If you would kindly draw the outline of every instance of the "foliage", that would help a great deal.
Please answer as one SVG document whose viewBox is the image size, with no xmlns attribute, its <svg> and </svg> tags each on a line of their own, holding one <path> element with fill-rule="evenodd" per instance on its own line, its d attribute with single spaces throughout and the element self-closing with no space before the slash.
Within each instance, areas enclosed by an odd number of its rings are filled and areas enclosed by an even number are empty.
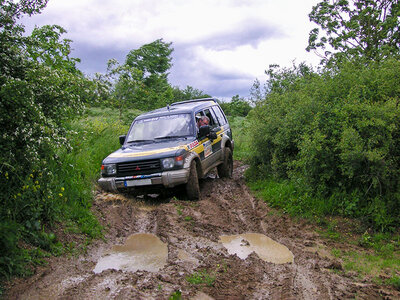
<svg viewBox="0 0 400 300">
<path fill-rule="evenodd" d="M 60 157 L 69 152 L 75 151 L 69 141 L 72 133 L 67 129 L 67 123 L 81 112 L 87 102 L 92 101 L 97 84 L 88 79 L 77 69 L 76 64 L 79 60 L 70 57 L 70 41 L 60 37 L 65 31 L 61 26 L 45 26 L 41 28 L 35 28 L 30 36 L 24 35 L 24 28 L 16 22 L 24 14 L 33 15 L 45 7 L 47 1 L 1 1 L 0 21 L 0 124 L 2 131 L 0 138 L 0 237 L 2 242 L 0 255 L 0 274 L 6 277 L 17 274 L 27 274 L 31 270 L 24 265 L 38 262 L 43 252 L 60 253 L 60 246 L 53 232 L 56 220 L 66 218 L 78 224 L 83 232 L 93 237 L 99 235 L 99 226 L 96 219 L 90 214 L 90 190 L 78 195 L 73 185 L 67 185 L 67 181 L 79 177 L 76 169 L 67 174 L 72 177 L 64 178 L 66 166 Z"/>
<path fill-rule="evenodd" d="M 343 261 L 343 266 L 345 271 L 352 271 L 357 273 L 361 277 L 368 277 L 373 279 L 377 284 L 387 284 L 391 285 L 395 288 L 399 289 L 398 280 L 398 273 L 400 270 L 400 258 L 399 251 L 394 249 L 393 244 L 387 243 L 384 246 L 383 252 L 379 251 L 344 251 L 340 253 L 340 257 Z M 386 278 L 386 280 L 382 282 L 382 278 Z"/>
<path fill-rule="evenodd" d="M 209 274 L 206 269 L 205 269 L 194 273 L 189 276 L 186 277 L 186 279 L 189 283 L 194 284 L 205 284 L 208 286 L 213 286 L 214 282 L 216 278 L 215 274 Z"/>
<path fill-rule="evenodd" d="M 268 91 L 267 92 L 267 88 L 265 85 L 261 85 L 260 81 L 257 78 L 253 83 L 252 87 L 250 89 L 250 93 L 249 102 L 255 105 L 256 104 L 261 101 L 265 98 Z"/>
<path fill-rule="evenodd" d="M 46 25 L 40 28 L 35 27 L 30 36 L 26 42 L 26 50 L 30 59 L 42 65 L 58 69 L 62 69 L 75 74 L 80 73 L 75 64 L 80 62 L 80 59 L 70 57 L 71 49 L 70 45 L 72 41 L 68 39 L 64 39 L 60 40 L 62 34 L 66 33 L 66 30 L 60 26 L 56 25 Z"/>
<path fill-rule="evenodd" d="M 181 300 L 182 298 L 182 294 L 180 290 L 177 290 L 173 293 L 172 293 L 168 299 L 171 300 Z"/>
<path fill-rule="evenodd" d="M 144 45 L 137 49 L 132 50 L 127 54 L 125 63 L 121 65 L 115 60 L 110 60 L 108 64 L 108 69 L 106 77 L 111 83 L 111 103 L 121 111 L 127 107 L 144 110 L 148 110 L 163 106 L 172 102 L 173 94 L 173 89 L 169 84 L 167 79 L 168 71 L 172 65 L 171 63 L 172 43 L 167 43 L 160 39 Z"/>
<path fill-rule="evenodd" d="M 396 275 L 392 276 L 388 281 L 387 279 L 387 283 L 393 286 L 398 290 L 400 291 L 400 276 Z"/>
<path fill-rule="evenodd" d="M 211 97 L 200 90 L 189 86 L 182 90 L 178 87 L 171 87 L 168 81 L 168 72 L 172 65 L 172 60 L 171 55 L 173 51 L 172 43 L 166 43 L 161 38 L 151 43 L 146 44 L 137 49 L 132 50 L 127 54 L 125 63 L 121 64 L 117 61 L 113 59 L 109 60 L 107 74 L 105 75 L 98 75 L 97 81 L 101 83 L 101 87 L 106 88 L 102 91 L 108 91 L 109 97 L 106 96 L 107 92 L 103 93 L 103 103 L 109 106 L 119 109 L 121 116 L 125 109 L 131 108 L 143 110 L 149 110 L 161 107 L 173 102 L 199 98 L 204 98 Z"/>
<path fill-rule="evenodd" d="M 173 98 L 174 102 L 194 99 L 207 98 L 211 98 L 211 96 L 198 89 L 194 88 L 190 86 L 186 86 L 186 88 L 182 90 L 178 87 L 174 87 L 173 90 Z"/>
<path fill-rule="evenodd" d="M 309 208 L 313 199 L 327 199 L 325 212 L 360 217 L 382 231 L 399 225 L 400 208 L 398 191 L 400 179 L 399 124 L 400 62 L 391 58 L 378 63 L 366 65 L 355 63 L 345 63 L 336 71 L 326 70 L 319 74 L 303 66 L 279 70 L 270 69 L 269 93 L 264 101 L 260 102 L 249 114 L 251 145 L 251 163 L 253 172 L 278 180 L 287 179 L 294 185 L 295 190 L 307 195 L 297 207 Z"/>
<path fill-rule="evenodd" d="M 155 77 L 159 77 L 166 78 L 167 72 L 172 66 L 171 61 L 172 59 L 170 54 L 174 51 L 171 47 L 172 43 L 165 43 L 162 39 L 158 39 L 151 43 L 142 46 L 138 49 L 132 50 L 127 55 L 125 64 L 138 70 L 142 72 L 145 85 L 150 86 L 152 85 L 152 81 Z"/>
<path fill-rule="evenodd" d="M 319 28 L 314 28 L 309 35 L 309 43 L 306 51 L 322 49 L 325 53 L 319 54 L 323 59 L 323 64 L 330 60 L 339 61 L 352 58 L 361 57 L 366 61 L 373 60 L 380 60 L 387 57 L 400 54 L 400 38 L 399 34 L 400 26 L 399 18 L 400 14 L 400 4 L 398 0 L 354 0 L 350 1 L 346 0 L 323 0 L 314 7 L 309 15 L 311 21 L 315 22 L 322 29 L 324 34 L 321 34 Z"/>
<path fill-rule="evenodd" d="M 250 147 L 250 143 L 248 123 L 247 118 L 243 117 L 232 117 L 228 116 L 229 122 L 232 132 L 235 143 L 235 146 L 233 154 L 234 155 L 234 159 L 239 160 L 246 161 L 249 159 Z"/>
<path fill-rule="evenodd" d="M 251 107 L 249 103 L 243 98 L 239 97 L 239 95 L 234 95 L 236 96 L 233 96 L 230 102 L 220 102 L 220 105 L 226 115 L 231 116 L 236 116 L 243 117 L 247 116 L 247 115 L 251 109 Z"/>
</svg>

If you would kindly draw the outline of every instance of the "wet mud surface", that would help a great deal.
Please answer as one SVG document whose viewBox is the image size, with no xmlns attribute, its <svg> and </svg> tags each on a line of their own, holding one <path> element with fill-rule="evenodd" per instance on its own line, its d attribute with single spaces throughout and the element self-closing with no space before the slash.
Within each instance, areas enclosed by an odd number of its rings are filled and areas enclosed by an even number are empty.
<svg viewBox="0 0 400 300">
<path fill-rule="evenodd" d="M 138 198 L 132 196 L 97 192 L 93 209 L 106 230 L 105 239 L 96 241 L 89 246 L 86 253 L 76 257 L 61 257 L 51 258 L 48 265 L 39 268 L 34 276 L 15 280 L 10 284 L 5 298 L 14 299 L 167 299 L 178 290 L 184 299 L 400 299 L 400 293 L 388 287 L 375 285 L 371 282 L 360 282 L 354 275 L 343 272 L 341 263 L 328 254 L 334 245 L 319 237 L 310 224 L 303 221 L 293 221 L 287 216 L 274 213 L 265 203 L 253 197 L 246 186 L 243 177 L 245 167 L 235 163 L 233 179 L 206 178 L 201 181 L 202 199 L 194 202 L 182 200 L 183 195 L 163 199 L 150 197 Z M 262 255 L 252 252 L 244 259 L 230 253 L 222 243 L 221 236 L 241 235 L 239 242 L 235 247 L 251 247 L 257 244 L 248 233 L 266 236 L 283 251 L 293 255 L 285 262 L 273 263 L 264 260 Z M 123 262 L 114 262 L 101 270 L 98 266 L 103 260 L 118 252 L 124 255 L 132 255 L 134 261 L 140 261 L 143 253 L 158 263 L 154 268 L 146 269 L 139 264 L 131 268 Z M 148 250 L 143 246 L 156 245 L 154 250 Z M 135 240 L 134 236 L 142 238 L 142 242 Z"/>
</svg>

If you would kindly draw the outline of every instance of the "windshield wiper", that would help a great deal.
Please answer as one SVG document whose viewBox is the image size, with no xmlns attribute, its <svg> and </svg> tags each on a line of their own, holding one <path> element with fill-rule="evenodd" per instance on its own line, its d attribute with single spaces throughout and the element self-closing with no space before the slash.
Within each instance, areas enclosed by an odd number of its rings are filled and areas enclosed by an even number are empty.
<svg viewBox="0 0 400 300">
<path fill-rule="evenodd" d="M 133 140 L 126 142 L 128 143 L 143 142 L 154 142 L 154 140 L 146 139 L 142 139 L 144 140 Z"/>
<path fill-rule="evenodd" d="M 181 138 L 186 138 L 184 139 L 188 138 L 184 136 L 180 136 L 174 135 L 176 136 L 168 136 L 156 137 L 155 140 L 162 139 L 166 139 Z"/>
</svg>

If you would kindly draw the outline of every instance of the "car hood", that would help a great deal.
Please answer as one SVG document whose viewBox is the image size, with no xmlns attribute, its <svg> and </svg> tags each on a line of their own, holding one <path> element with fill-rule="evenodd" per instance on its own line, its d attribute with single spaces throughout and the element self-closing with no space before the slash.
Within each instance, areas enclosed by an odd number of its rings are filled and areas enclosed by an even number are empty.
<svg viewBox="0 0 400 300">
<path fill-rule="evenodd" d="M 103 160 L 103 164 L 116 163 L 131 161 L 136 161 L 145 160 L 156 159 L 181 155 L 178 153 L 187 151 L 189 146 L 196 138 L 189 138 L 187 139 L 178 139 L 163 141 L 159 141 L 151 143 L 135 143 L 127 145 L 123 147 L 112 153 Z"/>
</svg>

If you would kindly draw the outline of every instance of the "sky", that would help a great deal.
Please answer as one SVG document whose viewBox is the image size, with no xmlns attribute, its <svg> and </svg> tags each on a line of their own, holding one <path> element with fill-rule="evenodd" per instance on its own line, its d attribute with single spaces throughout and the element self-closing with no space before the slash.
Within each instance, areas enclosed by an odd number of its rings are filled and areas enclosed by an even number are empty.
<svg viewBox="0 0 400 300">
<path fill-rule="evenodd" d="M 72 57 L 81 58 L 81 63 L 77 66 L 86 74 L 105 73 L 108 60 L 113 58 L 123 63 L 128 52 L 161 38 L 166 42 L 171 42 L 174 49 L 169 77 L 170 84 L 184 89 L 188 85 L 220 99 L 229 99 L 233 96 L 248 97 L 253 83 L 257 78 L 262 84 L 267 78 L 265 72 L 271 64 L 277 64 L 283 67 L 289 67 L 294 63 L 305 62 L 314 66 L 318 65 L 319 59 L 316 54 L 306 52 L 309 31 L 317 25 L 310 22 L 308 16 L 312 9 L 320 0 L 150 0 L 50 0 L 46 8 L 38 15 L 27 17 L 22 20 L 28 34 L 36 26 L 58 24 L 68 31 L 64 38 L 72 39 Z"/>
</svg>

